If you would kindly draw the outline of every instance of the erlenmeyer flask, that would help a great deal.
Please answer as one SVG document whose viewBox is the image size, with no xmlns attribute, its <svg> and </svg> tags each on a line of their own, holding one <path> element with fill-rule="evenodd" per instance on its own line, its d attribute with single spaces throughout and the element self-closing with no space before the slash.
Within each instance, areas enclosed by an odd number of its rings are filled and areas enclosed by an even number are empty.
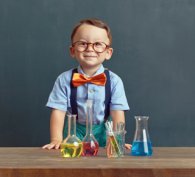
<svg viewBox="0 0 195 177">
<path fill-rule="evenodd" d="M 93 100 L 87 100 L 87 107 L 86 124 L 86 134 L 82 141 L 83 143 L 83 151 L 82 155 L 85 156 L 96 156 L 98 152 L 99 146 L 99 145 L 93 134 L 92 129 L 92 124 L 93 112 L 92 110 Z"/>
<path fill-rule="evenodd" d="M 68 134 L 67 136 L 62 143 L 60 148 L 61 150 L 62 156 L 65 157 L 70 157 L 74 158 L 75 157 L 79 157 L 82 153 L 83 146 L 81 141 L 76 135 L 76 115 L 67 115 L 68 119 Z"/>
<path fill-rule="evenodd" d="M 136 128 L 134 138 L 133 145 L 132 143 L 131 155 L 136 156 L 151 156 L 152 154 L 152 145 L 149 137 L 148 128 L 148 121 L 149 117 L 147 116 L 135 116 L 136 122 Z"/>
</svg>

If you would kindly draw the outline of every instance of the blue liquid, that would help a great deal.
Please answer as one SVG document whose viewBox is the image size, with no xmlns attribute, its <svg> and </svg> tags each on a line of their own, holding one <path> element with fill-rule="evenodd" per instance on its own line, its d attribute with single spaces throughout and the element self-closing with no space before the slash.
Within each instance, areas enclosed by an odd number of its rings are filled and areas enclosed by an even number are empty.
<svg viewBox="0 0 195 177">
<path fill-rule="evenodd" d="M 132 146 L 131 155 L 136 156 L 151 156 L 152 154 L 152 146 L 151 142 L 144 142 L 138 141 L 134 141 Z"/>
</svg>

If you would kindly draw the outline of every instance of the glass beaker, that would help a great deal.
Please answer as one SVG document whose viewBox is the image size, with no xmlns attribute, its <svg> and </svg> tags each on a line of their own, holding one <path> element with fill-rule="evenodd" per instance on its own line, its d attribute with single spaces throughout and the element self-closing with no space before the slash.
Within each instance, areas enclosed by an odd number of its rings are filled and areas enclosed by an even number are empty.
<svg viewBox="0 0 195 177">
<path fill-rule="evenodd" d="M 107 149 L 106 153 L 108 158 L 112 158 L 123 157 L 125 153 L 125 137 L 126 131 L 124 130 L 120 130 L 122 131 L 114 131 L 110 132 L 108 131 L 106 132 L 107 136 Z"/>
<path fill-rule="evenodd" d="M 136 128 L 133 142 L 132 144 L 131 155 L 136 156 L 151 156 L 152 154 L 152 144 L 149 137 L 148 128 L 148 121 L 149 117 L 147 116 L 135 116 L 136 122 Z"/>
<path fill-rule="evenodd" d="M 68 119 L 68 134 L 67 136 L 62 143 L 60 147 L 61 151 L 63 157 L 70 157 L 75 158 L 73 157 L 78 157 L 82 154 L 83 146 L 81 141 L 76 135 L 76 115 L 67 115 Z"/>
<path fill-rule="evenodd" d="M 97 140 L 95 138 L 92 131 L 92 124 L 93 112 L 92 110 L 93 100 L 87 100 L 87 107 L 86 124 L 86 134 L 82 141 L 83 143 L 83 150 L 82 155 L 85 156 L 96 156 L 98 152 L 99 148 L 99 144 Z"/>
</svg>

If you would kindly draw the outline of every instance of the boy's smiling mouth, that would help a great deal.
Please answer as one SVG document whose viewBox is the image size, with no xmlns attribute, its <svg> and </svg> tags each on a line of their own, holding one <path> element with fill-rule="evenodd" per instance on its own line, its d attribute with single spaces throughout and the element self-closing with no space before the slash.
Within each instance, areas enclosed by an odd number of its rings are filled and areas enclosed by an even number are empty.
<svg viewBox="0 0 195 177">
<path fill-rule="evenodd" d="M 98 56 L 91 54 L 85 54 L 82 56 L 87 57 L 92 57 L 93 58 Z"/>
<path fill-rule="evenodd" d="M 98 57 L 96 56 L 88 55 L 84 55 L 84 57 Z"/>
<path fill-rule="evenodd" d="M 85 57 L 93 57 L 91 58 L 96 57 L 97 57 L 96 53 L 92 52 L 88 52 L 87 54 L 87 52 L 82 55 Z"/>
</svg>

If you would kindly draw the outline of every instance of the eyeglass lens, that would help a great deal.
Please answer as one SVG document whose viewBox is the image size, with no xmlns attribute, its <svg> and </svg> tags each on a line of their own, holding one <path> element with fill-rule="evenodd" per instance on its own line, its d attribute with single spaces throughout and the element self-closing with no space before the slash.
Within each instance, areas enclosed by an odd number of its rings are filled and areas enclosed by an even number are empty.
<svg viewBox="0 0 195 177">
<path fill-rule="evenodd" d="M 79 42 L 75 42 L 73 45 L 74 47 L 75 45 L 75 47 L 78 51 L 82 52 L 88 49 L 89 45 L 93 45 L 92 46 L 95 51 L 100 53 L 105 51 L 108 46 L 104 43 L 102 42 L 89 43 L 81 41 L 77 41 Z"/>
</svg>

